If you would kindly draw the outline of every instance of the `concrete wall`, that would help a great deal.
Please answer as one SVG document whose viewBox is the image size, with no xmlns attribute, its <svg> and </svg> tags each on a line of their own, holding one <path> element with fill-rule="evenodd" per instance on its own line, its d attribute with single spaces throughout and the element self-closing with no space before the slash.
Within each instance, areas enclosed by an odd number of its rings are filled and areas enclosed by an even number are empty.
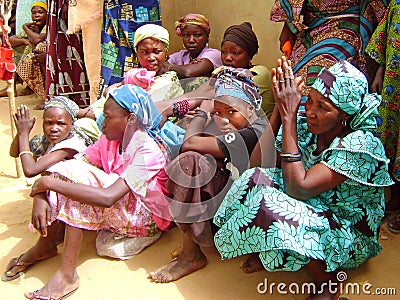
<svg viewBox="0 0 400 300">
<path fill-rule="evenodd" d="M 225 29 L 231 25 L 241 23 L 248 20 L 251 23 L 259 41 L 260 48 L 258 53 L 253 59 L 253 64 L 261 64 L 270 68 L 275 65 L 276 59 L 282 55 L 279 49 L 279 35 L 282 27 L 282 23 L 275 23 L 270 21 L 270 10 L 274 0 L 175 0 L 161 0 L 162 18 L 162 25 L 169 30 L 171 43 L 169 52 L 172 53 L 183 48 L 182 39 L 175 35 L 174 25 L 175 21 L 189 13 L 199 13 L 205 15 L 209 20 L 211 25 L 211 29 L 209 45 L 214 48 L 220 49 L 220 45 Z"/>
</svg>

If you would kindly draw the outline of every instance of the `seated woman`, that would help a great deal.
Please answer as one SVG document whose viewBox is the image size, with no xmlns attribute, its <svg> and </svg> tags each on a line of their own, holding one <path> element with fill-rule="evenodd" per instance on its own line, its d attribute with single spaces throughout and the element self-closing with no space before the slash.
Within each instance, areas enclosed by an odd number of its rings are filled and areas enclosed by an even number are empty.
<svg viewBox="0 0 400 300">
<path fill-rule="evenodd" d="M 20 157 L 22 165 L 23 171 L 26 177 L 33 177 L 43 173 L 52 166 L 61 161 L 71 159 L 78 153 L 84 151 L 91 141 L 78 127 L 74 126 L 79 107 L 71 100 L 62 96 L 51 98 L 44 107 L 43 120 L 43 134 L 36 135 L 29 141 L 29 135 L 36 121 L 35 117 L 31 119 L 29 110 L 25 105 L 21 105 L 13 116 L 14 121 L 17 129 L 17 133 L 10 147 L 10 155 L 13 157 Z M 32 265 L 36 259 L 48 258 L 53 256 L 57 253 L 55 249 L 51 249 L 51 251 L 47 251 L 44 256 L 40 256 L 33 260 L 28 254 L 23 254 L 11 260 L 1 278 L 4 281 L 14 280 L 22 275 L 26 269 Z M 55 237 L 59 241 L 63 235 L 63 228 L 59 228 L 59 235 Z"/>
<path fill-rule="evenodd" d="M 347 61 L 338 62 L 330 68 L 322 70 L 310 90 L 306 104 L 306 118 L 296 115 L 301 100 L 303 83 L 300 77 L 294 78 L 292 70 L 283 57 L 277 69 L 272 70 L 272 83 L 277 106 L 271 119 L 271 126 L 277 134 L 281 122 L 281 128 L 276 139 L 278 155 L 277 168 L 254 168 L 245 172 L 232 186 L 214 217 L 214 223 L 221 227 L 215 235 L 214 242 L 223 259 L 246 254 L 251 254 L 242 267 L 244 272 L 249 273 L 260 270 L 277 271 L 296 271 L 305 265 L 316 280 L 316 288 L 328 287 L 328 281 L 337 282 L 336 271 L 345 268 L 356 268 L 368 259 L 377 255 L 381 250 L 378 240 L 379 225 L 384 213 L 384 187 L 393 184 L 388 172 L 388 163 L 382 143 L 373 134 L 376 124 L 377 108 L 380 103 L 380 96 L 368 93 L 368 83 L 364 75 Z M 325 288 L 322 296 L 326 299 L 337 299 Z"/>
<path fill-rule="evenodd" d="M 230 177 L 241 173 L 247 168 L 250 154 L 266 127 L 267 121 L 257 116 L 256 109 L 261 105 L 261 98 L 254 83 L 251 79 L 252 74 L 248 70 L 227 68 L 219 72 L 215 85 L 215 100 L 203 100 L 200 105 L 200 109 L 195 111 L 194 116 L 186 131 L 181 153 L 166 169 L 168 176 L 167 188 L 173 196 L 170 202 L 170 211 L 174 220 L 182 231 L 183 235 L 183 247 L 181 252 L 174 260 L 148 275 L 153 282 L 171 282 L 202 268 L 207 264 L 207 259 L 200 247 L 211 247 L 213 243 L 210 220 L 214 214 L 231 183 Z M 210 114 L 214 116 L 211 120 Z"/>
<path fill-rule="evenodd" d="M 17 67 L 16 72 L 27 85 L 27 87 L 18 95 L 21 96 L 28 95 L 34 92 L 43 100 L 45 96 L 44 87 L 45 61 L 46 45 L 45 39 L 46 35 L 47 7 L 46 1 L 36 1 L 31 6 L 32 22 L 26 23 L 23 26 L 23 32 L 9 37 L 10 43 L 14 50 L 14 56 L 13 60 Z M 5 89 L 0 91 L 0 96 L 6 96 L 7 94 Z"/>
<path fill-rule="evenodd" d="M 210 25 L 208 19 L 204 16 L 200 14 L 189 14 L 178 20 L 175 25 L 176 34 L 182 38 L 183 44 L 186 50 L 181 50 L 170 55 L 165 65 L 166 69 L 175 71 L 180 79 L 204 76 L 206 77 L 210 77 L 213 70 L 222 65 L 221 54 L 219 50 L 208 47 L 208 43 L 210 31 Z"/>
<path fill-rule="evenodd" d="M 39 242 L 28 251 L 32 263 L 46 256 L 51 249 L 53 256 L 56 249 L 54 243 L 55 219 L 66 223 L 66 230 L 61 265 L 47 284 L 41 290 L 24 294 L 29 299 L 38 299 L 46 297 L 56 299 L 68 295 L 79 287 L 79 278 L 76 268 L 83 233 L 83 229 L 90 230 L 105 230 L 121 237 L 135 238 L 136 252 L 127 247 L 131 256 L 139 252 L 159 238 L 161 230 L 167 230 L 172 222 L 162 217 L 168 213 L 163 192 L 167 192 L 164 186 L 167 179 L 164 169 L 168 160 L 163 143 L 154 132 L 153 123 L 160 121 L 160 116 L 147 93 L 142 89 L 134 85 L 126 85 L 111 91 L 104 107 L 105 120 L 102 125 L 103 134 L 97 142 L 86 149 L 82 158 L 65 161 L 50 168 L 51 176 L 43 176 L 34 183 L 31 194 L 34 198 L 34 209 L 32 215 L 33 226 L 42 233 Z M 107 246 L 113 247 L 105 240 L 97 241 L 96 246 L 105 251 Z M 55 191 L 46 194 L 48 190 Z"/>
</svg>

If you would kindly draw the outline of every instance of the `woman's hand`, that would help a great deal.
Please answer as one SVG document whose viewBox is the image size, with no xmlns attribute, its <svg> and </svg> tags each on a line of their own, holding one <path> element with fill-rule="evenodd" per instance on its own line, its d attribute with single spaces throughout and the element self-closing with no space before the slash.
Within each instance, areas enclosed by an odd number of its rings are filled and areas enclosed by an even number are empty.
<svg viewBox="0 0 400 300">
<path fill-rule="evenodd" d="M 293 71 L 291 67 L 291 62 L 289 61 L 284 56 L 280 59 L 278 59 L 278 64 L 277 68 L 273 68 L 271 73 L 272 77 L 273 92 L 275 97 L 277 107 L 281 116 L 282 120 L 286 117 L 291 117 L 296 116 L 302 95 L 302 91 L 304 84 L 302 81 L 301 77 L 294 77 Z"/>
<path fill-rule="evenodd" d="M 40 193 L 44 192 L 50 189 L 51 183 L 51 182 L 53 178 L 49 176 L 43 176 L 36 180 L 32 186 L 30 196 L 32 197 L 37 194 Z"/>
<path fill-rule="evenodd" d="M 38 53 L 34 55 L 33 54 L 32 60 L 35 65 L 45 65 L 46 61 L 46 53 Z"/>
<path fill-rule="evenodd" d="M 371 85 L 371 92 L 380 94 L 381 95 L 383 87 L 383 83 L 385 71 L 385 67 L 384 65 L 380 65 L 377 71 L 374 79 L 372 84 Z"/>
<path fill-rule="evenodd" d="M 45 195 L 42 196 L 44 197 L 35 197 L 34 199 L 31 220 L 31 222 L 35 229 L 39 231 L 42 236 L 45 237 L 47 236 L 47 225 L 50 225 L 51 217 L 51 209 L 49 204 L 46 199 Z"/>
<path fill-rule="evenodd" d="M 29 134 L 33 127 L 36 121 L 36 117 L 30 118 L 30 113 L 29 109 L 26 105 L 22 105 L 17 108 L 17 112 L 12 115 L 19 135 L 28 135 L 29 137 Z"/>
</svg>

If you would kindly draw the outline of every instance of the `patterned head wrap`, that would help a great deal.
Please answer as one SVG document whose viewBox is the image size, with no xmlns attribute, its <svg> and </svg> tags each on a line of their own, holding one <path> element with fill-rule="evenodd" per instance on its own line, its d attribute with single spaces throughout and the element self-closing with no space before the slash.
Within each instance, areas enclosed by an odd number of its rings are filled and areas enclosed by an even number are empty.
<svg viewBox="0 0 400 300">
<path fill-rule="evenodd" d="M 248 22 L 245 22 L 239 25 L 234 25 L 227 28 L 224 34 L 222 43 L 229 41 L 234 43 L 243 48 L 248 54 L 252 58 L 258 51 L 259 46 L 257 37 L 252 29 L 252 25 Z"/>
<path fill-rule="evenodd" d="M 44 112 L 45 111 L 52 107 L 58 107 L 63 109 L 66 110 L 71 117 L 74 123 L 76 121 L 79 109 L 79 106 L 74 102 L 66 97 L 62 96 L 57 96 L 52 98 L 49 101 L 45 102 Z"/>
<path fill-rule="evenodd" d="M 189 14 L 175 22 L 175 31 L 178 36 L 182 36 L 182 31 L 186 25 L 195 25 L 199 26 L 204 29 L 207 33 L 209 36 L 210 30 L 210 25 L 208 20 L 204 15 L 198 14 L 191 14 L 193 13 Z"/>
<path fill-rule="evenodd" d="M 321 70 L 315 82 L 310 86 L 332 101 L 334 105 L 349 115 L 353 116 L 350 126 L 353 130 L 364 129 L 373 129 L 377 126 L 375 117 L 379 114 L 377 108 L 381 101 L 381 96 L 375 93 L 370 95 L 368 92 L 368 83 L 366 77 L 355 67 L 347 61 L 342 60 L 337 63 L 328 69 L 325 68 Z"/>
<path fill-rule="evenodd" d="M 262 98 L 258 92 L 258 88 L 251 78 L 253 77 L 252 73 L 248 69 L 225 67 L 216 75 L 217 77 L 215 84 L 215 97 L 226 95 L 232 96 L 240 99 L 253 106 L 258 110 L 261 106 Z"/>
<path fill-rule="evenodd" d="M 48 11 L 47 3 L 44 1 L 35 1 L 31 6 L 31 11 L 32 9 L 32 8 L 36 6 L 41 7 L 47 11 Z"/>
<path fill-rule="evenodd" d="M 169 47 L 169 34 L 167 30 L 163 27 L 155 24 L 147 24 L 140 27 L 135 31 L 134 36 L 134 47 L 136 50 L 138 43 L 147 38 L 154 38 L 159 40 L 164 44 L 165 48 L 165 52 L 167 52 Z"/>
<path fill-rule="evenodd" d="M 166 150 L 170 150 L 158 133 L 159 131 L 159 125 L 163 116 L 159 112 L 155 106 L 153 101 L 149 95 L 145 90 L 138 86 L 133 84 L 126 84 L 122 86 L 114 89 L 108 94 L 117 102 L 117 104 L 131 113 L 135 114 L 144 126 L 148 134 L 159 144 L 161 149 Z M 171 155 L 167 151 L 166 155 Z"/>
<path fill-rule="evenodd" d="M 155 82 L 154 79 L 155 74 L 156 76 L 156 71 L 148 71 L 147 69 L 143 68 L 132 68 L 125 73 L 124 80 L 124 84 L 133 84 L 137 85 L 141 87 L 147 91 L 151 90 L 150 89 L 151 84 Z"/>
</svg>

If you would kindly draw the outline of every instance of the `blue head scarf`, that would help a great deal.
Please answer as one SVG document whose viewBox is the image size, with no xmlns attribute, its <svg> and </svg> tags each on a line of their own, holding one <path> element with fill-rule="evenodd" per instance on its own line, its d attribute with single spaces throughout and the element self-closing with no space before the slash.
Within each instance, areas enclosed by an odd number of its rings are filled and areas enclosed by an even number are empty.
<svg viewBox="0 0 400 300">
<path fill-rule="evenodd" d="M 256 110 L 260 109 L 262 100 L 262 98 L 258 92 L 258 87 L 251 78 L 253 77 L 252 73 L 248 69 L 225 67 L 216 75 L 217 77 L 215 84 L 215 97 L 226 95 L 232 96 L 242 100 L 251 105 L 255 107 Z"/>
<path fill-rule="evenodd" d="M 350 127 L 354 130 L 363 129 L 375 129 L 377 126 L 376 118 L 378 115 L 378 107 L 381 102 L 381 96 L 375 93 L 370 95 L 368 92 L 368 83 L 366 77 L 355 67 L 347 61 L 340 61 L 328 69 L 322 69 L 312 87 L 323 95 L 331 100 L 335 106 L 353 117 L 350 123 Z"/>
<path fill-rule="evenodd" d="M 158 133 L 159 131 L 159 126 L 162 119 L 162 115 L 159 112 L 155 106 L 153 101 L 147 92 L 142 88 L 136 85 L 132 84 L 126 84 L 122 86 L 114 89 L 108 94 L 116 101 L 116 103 L 124 109 L 136 115 L 143 125 L 148 134 L 165 150 L 169 151 L 168 147 Z"/>
</svg>

